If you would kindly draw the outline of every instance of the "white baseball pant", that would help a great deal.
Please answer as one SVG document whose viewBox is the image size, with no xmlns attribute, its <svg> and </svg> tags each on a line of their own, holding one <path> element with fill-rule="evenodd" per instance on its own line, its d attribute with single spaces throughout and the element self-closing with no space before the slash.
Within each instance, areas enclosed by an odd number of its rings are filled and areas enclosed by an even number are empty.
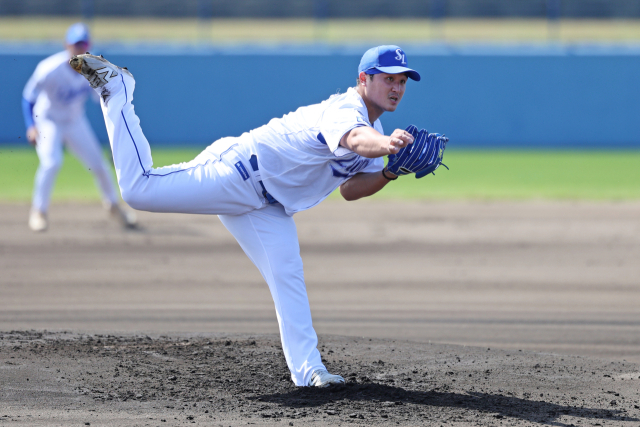
<svg viewBox="0 0 640 427">
<path fill-rule="evenodd" d="M 313 371 L 324 367 L 317 346 L 317 336 L 313 328 L 310 309 L 304 279 L 296 227 L 292 217 L 288 216 L 280 204 L 269 204 L 258 190 L 259 186 L 250 168 L 247 135 L 237 138 L 224 138 L 212 144 L 190 162 L 153 169 L 150 147 L 142 131 L 132 103 L 135 80 L 127 75 L 121 74 L 104 87 L 111 93 L 106 102 L 101 97 L 101 104 L 111 145 L 117 176 L 123 199 L 135 209 L 156 212 L 217 214 L 225 226 L 234 236 L 250 259 L 257 267 L 268 284 L 275 306 L 284 354 L 294 383 L 299 386 L 308 385 Z"/>
<path fill-rule="evenodd" d="M 68 122 L 55 122 L 45 118 L 36 119 L 35 125 L 39 132 L 36 147 L 36 151 L 39 158 L 39 165 L 36 173 L 32 203 L 32 209 L 42 212 L 47 212 L 49 206 L 52 189 L 58 172 L 63 162 L 63 141 L 69 151 L 76 156 L 93 175 L 101 194 L 104 205 L 109 206 L 118 202 L 109 167 L 105 161 L 98 141 L 86 117 L 81 115 Z"/>
</svg>

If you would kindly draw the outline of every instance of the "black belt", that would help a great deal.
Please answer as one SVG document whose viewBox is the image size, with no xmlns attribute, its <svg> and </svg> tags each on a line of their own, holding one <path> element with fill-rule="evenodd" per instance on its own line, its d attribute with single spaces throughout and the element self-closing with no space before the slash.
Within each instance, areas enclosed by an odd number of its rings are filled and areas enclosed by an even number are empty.
<svg viewBox="0 0 640 427">
<path fill-rule="evenodd" d="M 268 193 L 262 181 L 263 180 L 257 180 L 260 185 L 262 189 L 262 194 L 268 202 L 270 204 L 280 203 L 275 199 L 275 198 Z M 250 157 L 250 163 L 253 170 L 255 172 L 259 170 L 257 158 L 255 154 Z"/>
</svg>

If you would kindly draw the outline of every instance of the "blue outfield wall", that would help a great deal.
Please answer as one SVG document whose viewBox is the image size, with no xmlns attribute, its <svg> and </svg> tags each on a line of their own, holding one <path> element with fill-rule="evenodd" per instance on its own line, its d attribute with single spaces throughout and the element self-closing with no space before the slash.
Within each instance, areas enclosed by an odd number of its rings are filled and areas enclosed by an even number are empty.
<svg viewBox="0 0 640 427">
<path fill-rule="evenodd" d="M 455 145 L 468 147 L 577 148 L 640 148 L 640 49 L 589 49 L 573 50 L 565 48 L 466 50 L 406 48 L 410 65 L 422 73 L 422 82 L 410 81 L 404 98 L 396 112 L 383 114 L 382 122 L 387 134 L 395 128 L 410 124 L 447 134 Z M 238 135 L 304 105 L 319 102 L 336 92 L 343 92 L 354 85 L 362 49 L 272 50 L 268 53 L 225 50 L 195 50 L 186 53 L 112 48 L 94 49 L 116 64 L 128 67 L 137 79 L 134 103 L 147 139 L 153 144 L 174 144 L 205 145 L 221 137 Z M 38 62 L 52 51 L 13 48 L 0 51 L 0 143 L 19 143 L 25 140 L 20 105 L 22 88 Z M 89 117 L 101 141 L 107 141 L 105 126 L 98 106 L 88 102 Z"/>
</svg>

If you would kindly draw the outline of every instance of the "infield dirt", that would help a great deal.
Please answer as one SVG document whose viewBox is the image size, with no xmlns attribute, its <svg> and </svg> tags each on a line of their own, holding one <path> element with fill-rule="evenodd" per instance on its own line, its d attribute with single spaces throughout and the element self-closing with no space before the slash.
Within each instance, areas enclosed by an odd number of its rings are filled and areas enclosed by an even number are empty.
<svg viewBox="0 0 640 427">
<path fill-rule="evenodd" d="M 49 232 L 34 235 L 26 227 L 28 205 L 0 204 L 0 425 L 225 425 L 542 425 L 639 425 L 640 417 L 640 203 L 524 203 L 328 202 L 296 216 L 308 290 L 321 350 L 329 370 L 346 376 L 347 386 L 325 390 L 294 387 L 289 379 L 277 334 L 275 315 L 266 284 L 215 217 L 140 213 L 141 229 L 127 232 L 108 221 L 98 205 L 53 205 Z"/>
</svg>

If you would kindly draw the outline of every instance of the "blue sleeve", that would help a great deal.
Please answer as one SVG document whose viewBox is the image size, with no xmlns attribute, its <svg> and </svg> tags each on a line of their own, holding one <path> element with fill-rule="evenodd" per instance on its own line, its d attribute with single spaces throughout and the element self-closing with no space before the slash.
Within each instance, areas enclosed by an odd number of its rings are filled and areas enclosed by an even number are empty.
<svg viewBox="0 0 640 427">
<path fill-rule="evenodd" d="M 26 128 L 28 129 L 33 126 L 34 126 L 33 111 L 34 103 L 29 102 L 26 98 L 22 97 L 22 109 Z"/>
</svg>

